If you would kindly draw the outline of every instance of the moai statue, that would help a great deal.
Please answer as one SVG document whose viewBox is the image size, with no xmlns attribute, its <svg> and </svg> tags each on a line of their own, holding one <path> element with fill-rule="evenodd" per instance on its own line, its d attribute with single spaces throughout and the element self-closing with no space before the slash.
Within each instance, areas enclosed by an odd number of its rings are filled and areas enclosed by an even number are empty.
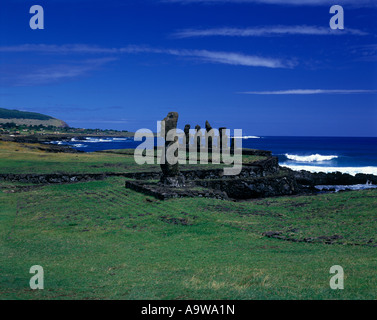
<svg viewBox="0 0 377 320">
<path fill-rule="evenodd" d="M 197 143 L 197 152 L 200 153 L 201 145 L 201 135 L 200 133 L 201 127 L 198 125 L 195 126 L 196 133 L 194 139 L 196 139 Z"/>
<path fill-rule="evenodd" d="M 170 112 L 165 119 L 161 122 L 161 132 L 164 132 L 165 145 L 164 147 L 160 166 L 163 173 L 161 177 L 160 182 L 165 185 L 175 187 L 180 187 L 185 185 L 184 177 L 179 173 L 179 165 L 177 161 L 175 164 L 170 164 L 167 154 L 167 151 L 169 147 L 178 142 L 178 137 L 175 137 L 175 141 L 167 141 L 167 135 L 170 130 L 173 130 L 173 133 L 175 133 L 177 128 L 178 116 L 178 112 Z M 178 147 L 174 155 L 176 157 L 178 157 Z"/>
<path fill-rule="evenodd" d="M 237 149 L 236 143 L 236 139 L 237 138 L 233 137 L 232 136 L 231 141 L 230 154 L 233 155 L 234 155 L 235 149 L 236 147 Z"/>
<path fill-rule="evenodd" d="M 208 148 L 208 152 L 212 152 L 212 147 L 213 143 L 212 136 L 208 136 L 208 140 L 207 137 L 208 133 L 212 130 L 212 128 L 208 121 L 207 120 L 205 124 L 206 134 L 206 139 Z"/>
<path fill-rule="evenodd" d="M 226 127 L 223 127 L 219 128 L 219 141 L 220 147 L 219 145 L 220 151 L 221 155 L 222 154 L 223 146 L 223 140 L 224 142 L 224 148 L 227 149 L 227 140 L 226 131 Z"/>
<path fill-rule="evenodd" d="M 189 132 L 191 127 L 189 124 L 186 124 L 184 128 L 185 140 L 186 140 L 185 142 L 186 146 L 185 144 L 185 149 L 187 153 L 189 152 L 190 136 Z"/>
</svg>

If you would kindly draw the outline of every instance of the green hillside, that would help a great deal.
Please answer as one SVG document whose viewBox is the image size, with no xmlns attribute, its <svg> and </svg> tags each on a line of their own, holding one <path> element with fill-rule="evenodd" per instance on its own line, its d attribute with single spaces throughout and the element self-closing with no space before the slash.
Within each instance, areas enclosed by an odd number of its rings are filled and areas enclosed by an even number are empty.
<svg viewBox="0 0 377 320">
<path fill-rule="evenodd" d="M 18 125 L 40 125 L 47 126 L 64 127 L 69 126 L 64 122 L 60 120 L 54 118 L 50 116 L 38 113 L 6 109 L 0 107 L 0 123 L 14 123 Z"/>
<path fill-rule="evenodd" d="M 12 110 L 1 108 L 0 109 L 0 118 L 5 119 L 26 119 L 43 120 L 47 120 L 54 119 L 50 116 L 44 115 L 39 113 L 29 112 L 24 111 Z"/>
</svg>

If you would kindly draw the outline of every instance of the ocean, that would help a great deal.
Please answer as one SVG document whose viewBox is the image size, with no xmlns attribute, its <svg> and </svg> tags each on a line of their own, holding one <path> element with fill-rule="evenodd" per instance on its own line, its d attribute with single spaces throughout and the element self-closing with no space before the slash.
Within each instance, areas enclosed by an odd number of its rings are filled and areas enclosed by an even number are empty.
<svg viewBox="0 0 377 320">
<path fill-rule="evenodd" d="M 276 137 L 268 136 L 264 137 L 248 136 L 244 136 L 242 140 L 242 146 L 245 148 L 252 148 L 272 151 L 273 155 L 278 156 L 280 165 L 288 167 L 294 170 L 307 170 L 313 172 L 339 172 L 352 174 L 363 173 L 377 175 L 377 138 L 345 137 Z M 112 149 L 126 149 L 135 148 L 141 143 L 133 141 L 133 138 L 120 138 L 106 137 L 96 138 L 89 137 L 85 138 L 74 138 L 69 141 L 53 141 L 52 144 L 69 145 L 78 150 L 87 152 L 91 152 Z"/>
</svg>

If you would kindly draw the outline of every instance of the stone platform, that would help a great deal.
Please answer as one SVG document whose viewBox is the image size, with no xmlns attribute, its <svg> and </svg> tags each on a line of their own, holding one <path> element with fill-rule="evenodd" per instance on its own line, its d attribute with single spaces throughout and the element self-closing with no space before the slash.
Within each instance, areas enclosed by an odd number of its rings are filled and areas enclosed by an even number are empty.
<svg viewBox="0 0 377 320">
<path fill-rule="evenodd" d="M 139 173 L 131 179 L 126 181 L 126 188 L 149 195 L 161 200 L 186 197 L 201 197 L 221 199 L 246 199 L 297 194 L 301 190 L 295 179 L 290 172 L 281 170 L 276 157 L 269 156 L 264 160 L 254 162 L 249 164 L 245 164 L 240 174 L 236 176 L 223 176 L 223 169 L 201 170 L 191 170 L 183 171 L 179 172 L 186 181 L 185 186 L 175 187 L 163 185 L 159 180 L 160 176 L 155 173 Z"/>
</svg>

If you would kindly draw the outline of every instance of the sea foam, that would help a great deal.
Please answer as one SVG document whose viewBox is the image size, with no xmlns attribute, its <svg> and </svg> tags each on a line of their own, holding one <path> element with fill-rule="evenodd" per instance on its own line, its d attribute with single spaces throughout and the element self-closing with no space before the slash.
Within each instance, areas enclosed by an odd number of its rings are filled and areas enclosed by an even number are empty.
<svg viewBox="0 0 377 320">
<path fill-rule="evenodd" d="M 85 140 L 86 143 L 93 143 L 108 142 L 112 142 L 112 139 L 108 139 L 96 138 L 86 137 Z"/>
<path fill-rule="evenodd" d="M 330 167 L 312 166 L 307 165 L 309 166 L 302 165 L 304 166 L 296 165 L 289 165 L 283 164 L 280 166 L 289 168 L 296 171 L 299 171 L 303 170 L 315 173 L 318 172 L 322 172 L 327 173 L 336 172 L 347 173 L 354 176 L 355 175 L 359 173 L 364 174 L 368 174 L 377 175 L 377 167 L 370 166 L 364 167 Z"/>
<path fill-rule="evenodd" d="M 376 189 L 377 187 L 377 185 L 373 185 L 372 183 L 368 182 L 366 184 L 348 185 L 318 185 L 314 187 L 320 191 L 335 190 L 336 193 L 337 192 L 347 190 L 357 190 Z"/>
<path fill-rule="evenodd" d="M 261 139 L 261 137 L 257 136 L 244 136 L 240 137 L 233 137 L 236 139 Z"/>
<path fill-rule="evenodd" d="M 327 161 L 338 158 L 338 156 L 334 155 L 326 155 L 315 154 L 308 156 L 301 156 L 297 155 L 285 154 L 285 155 L 289 160 L 293 160 L 299 162 L 318 162 Z"/>
</svg>

